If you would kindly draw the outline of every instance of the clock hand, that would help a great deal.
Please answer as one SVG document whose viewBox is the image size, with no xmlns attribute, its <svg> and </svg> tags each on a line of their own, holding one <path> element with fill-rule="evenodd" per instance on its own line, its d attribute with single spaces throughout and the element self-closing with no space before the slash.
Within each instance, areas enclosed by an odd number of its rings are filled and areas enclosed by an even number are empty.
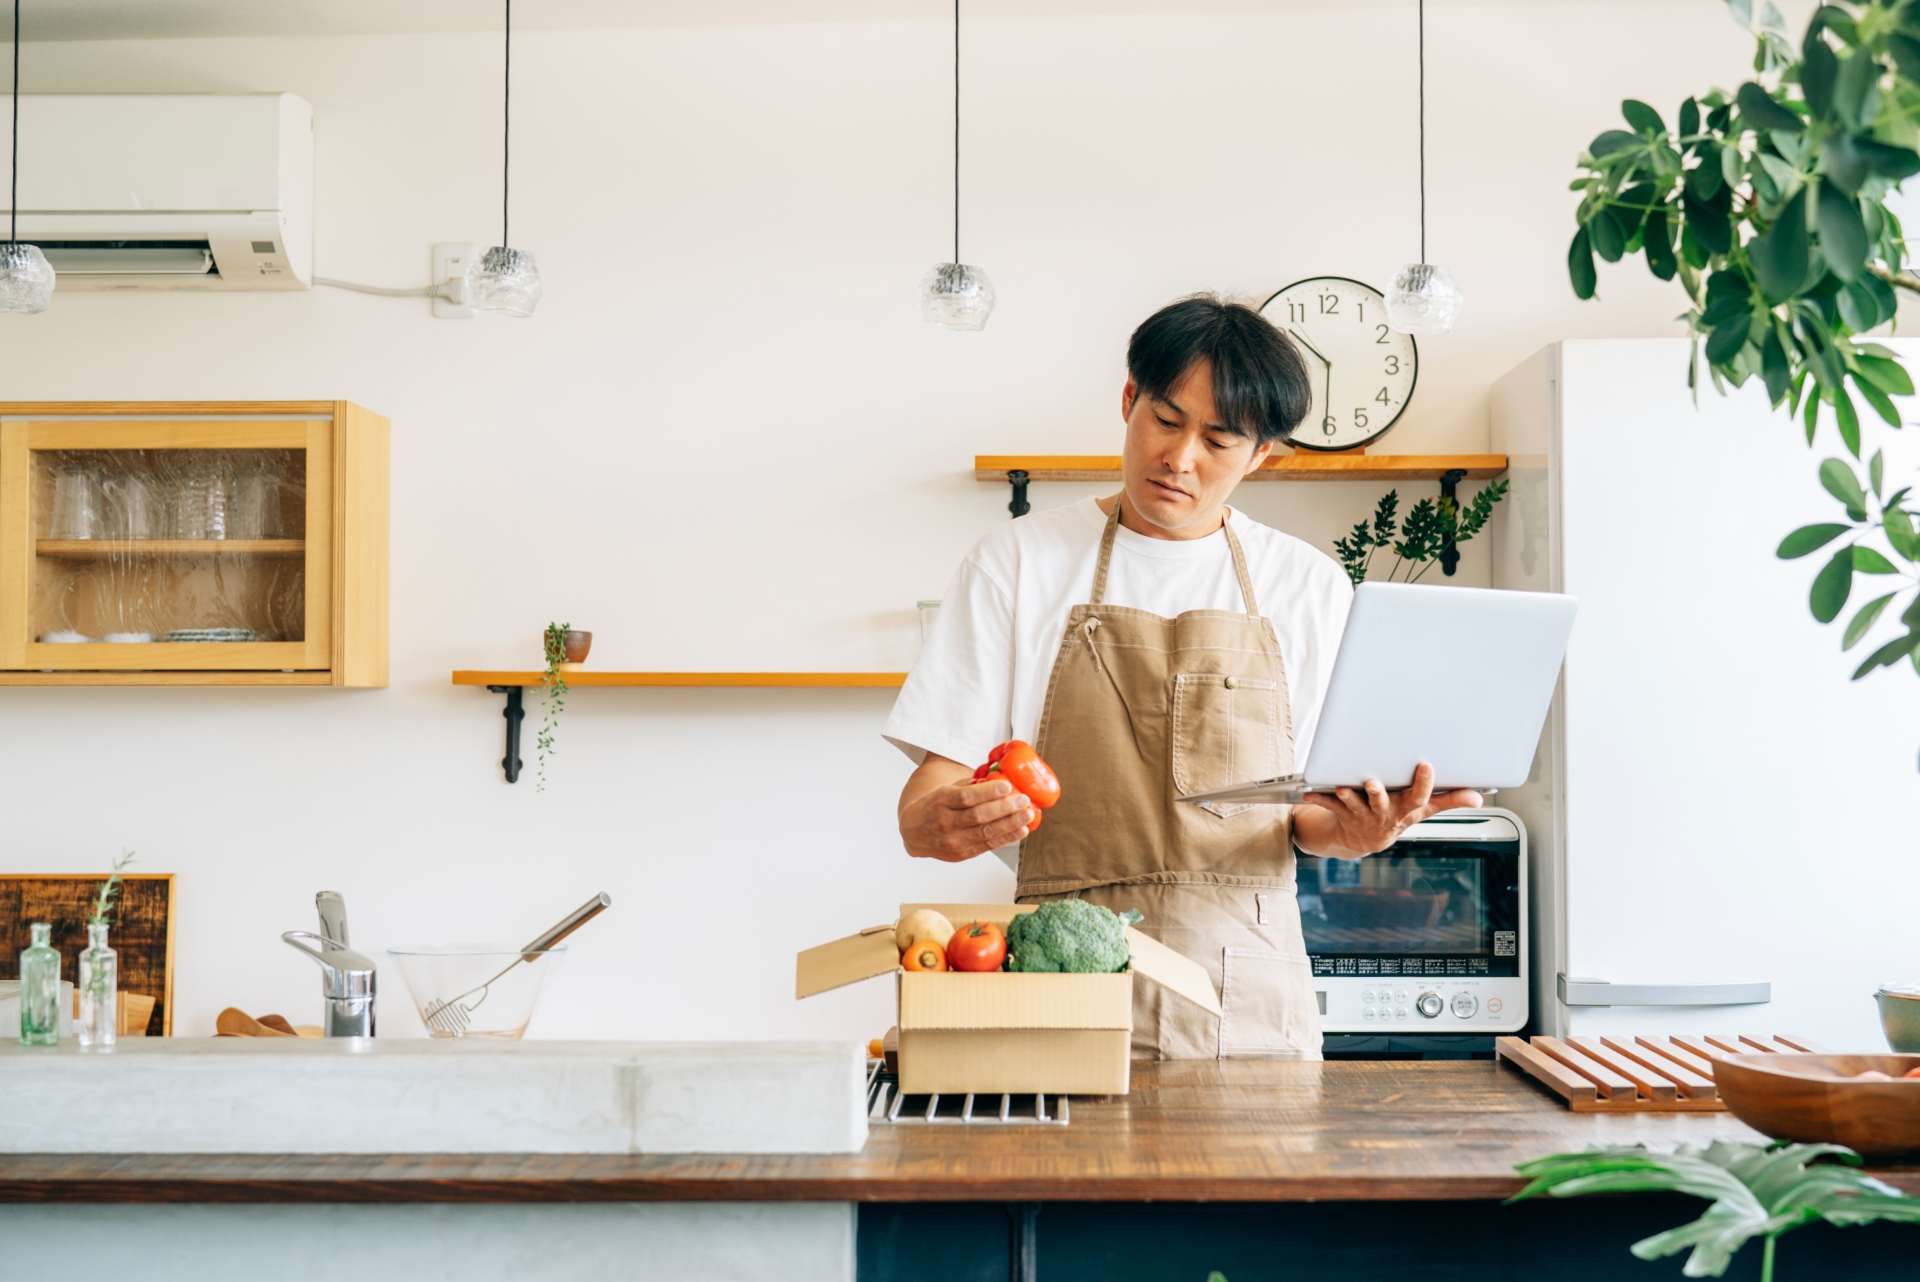
<svg viewBox="0 0 1920 1282">
<path fill-rule="evenodd" d="M 1332 363 L 1305 339 L 1294 330 L 1290 329 L 1286 331 L 1288 335 L 1298 342 L 1330 369 Z"/>
</svg>

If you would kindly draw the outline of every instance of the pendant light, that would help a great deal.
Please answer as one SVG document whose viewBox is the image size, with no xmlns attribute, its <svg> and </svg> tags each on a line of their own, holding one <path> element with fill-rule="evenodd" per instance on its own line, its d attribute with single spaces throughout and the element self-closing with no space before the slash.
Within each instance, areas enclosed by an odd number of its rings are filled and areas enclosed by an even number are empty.
<svg viewBox="0 0 1920 1282">
<path fill-rule="evenodd" d="M 1388 324 L 1393 330 L 1413 334 L 1432 334 L 1450 331 L 1463 306 L 1464 296 L 1446 269 L 1426 263 L 1426 187 L 1424 91 L 1424 0 L 1418 0 L 1420 201 L 1420 261 L 1402 266 L 1393 279 L 1387 298 Z"/>
<path fill-rule="evenodd" d="M 511 0 L 505 0 L 505 86 L 503 94 L 503 199 L 501 243 L 487 251 L 468 267 L 466 300 L 472 307 L 518 318 L 530 317 L 542 296 L 543 285 L 535 260 L 529 253 L 509 247 L 510 182 Z"/>
<path fill-rule="evenodd" d="M 0 245 L 0 313 L 31 314 L 45 311 L 50 305 L 56 274 L 38 246 L 17 242 L 18 186 L 20 25 L 20 0 L 14 1 L 12 110 L 12 147 L 9 239 L 5 245 Z"/>
<path fill-rule="evenodd" d="M 954 248 L 952 261 L 935 264 L 920 282 L 920 297 L 924 321 L 955 330 L 981 330 L 986 323 L 996 302 L 992 285 L 983 269 L 961 263 L 959 249 L 960 170 L 960 0 L 954 0 Z"/>
</svg>

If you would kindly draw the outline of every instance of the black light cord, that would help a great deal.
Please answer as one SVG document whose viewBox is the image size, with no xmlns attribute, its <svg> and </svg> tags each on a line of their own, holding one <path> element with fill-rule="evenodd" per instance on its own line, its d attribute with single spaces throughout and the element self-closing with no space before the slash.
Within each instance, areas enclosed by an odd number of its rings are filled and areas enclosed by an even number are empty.
<svg viewBox="0 0 1920 1282">
<path fill-rule="evenodd" d="M 505 84 L 503 94 L 503 207 L 502 214 L 503 228 L 501 242 L 503 248 L 511 246 L 508 235 L 509 221 L 510 168 L 510 103 L 511 81 L 511 0 L 505 0 Z"/>
<path fill-rule="evenodd" d="M 956 266 L 960 264 L 959 236 L 960 204 L 960 0 L 954 0 L 954 246 L 953 261 Z"/>
<path fill-rule="evenodd" d="M 10 166 L 11 183 L 9 244 L 17 244 L 19 99 L 20 31 L 20 0 L 14 0 L 12 103 L 12 150 Z"/>
<path fill-rule="evenodd" d="M 1419 136 L 1420 233 L 1420 263 L 1426 263 L 1426 187 L 1424 93 L 1425 74 L 1424 61 L 1424 0 L 1418 0 Z"/>
</svg>

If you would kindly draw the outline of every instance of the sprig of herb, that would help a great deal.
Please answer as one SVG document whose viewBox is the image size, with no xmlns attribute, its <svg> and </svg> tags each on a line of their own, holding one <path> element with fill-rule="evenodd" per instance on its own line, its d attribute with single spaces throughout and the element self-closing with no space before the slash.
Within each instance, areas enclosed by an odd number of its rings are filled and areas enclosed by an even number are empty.
<svg viewBox="0 0 1920 1282">
<path fill-rule="evenodd" d="M 1717 1141 L 1702 1149 L 1685 1146 L 1670 1154 L 1652 1152 L 1641 1146 L 1603 1148 L 1544 1157 L 1515 1167 L 1532 1181 L 1511 1202 L 1546 1194 L 1557 1197 L 1636 1191 L 1682 1192 L 1712 1201 L 1699 1220 L 1633 1243 L 1630 1252 L 1649 1261 L 1692 1249 L 1683 1271 L 1686 1277 L 1723 1276 L 1735 1253 L 1754 1236 L 1764 1236 L 1761 1282 L 1773 1282 L 1775 1243 L 1781 1234 L 1817 1219 L 1844 1226 L 1880 1220 L 1920 1222 L 1920 1201 L 1857 1169 L 1863 1160 L 1852 1149 L 1830 1144 L 1732 1144 Z M 1818 1160 L 1825 1157 L 1837 1157 L 1841 1165 Z"/>
<path fill-rule="evenodd" d="M 543 641 L 545 667 L 542 678 L 546 699 L 543 722 L 537 737 L 538 762 L 536 791 L 545 791 L 545 766 L 547 758 L 554 750 L 554 734 L 568 688 L 559 666 L 566 658 L 565 639 L 570 623 L 549 623 L 544 632 Z"/>
<path fill-rule="evenodd" d="M 112 866 L 108 879 L 102 884 L 87 920 L 89 924 L 110 925 L 116 900 L 120 892 L 123 872 L 135 860 L 135 853 L 129 850 L 123 850 L 123 854 Z"/>
<path fill-rule="evenodd" d="M 1355 586 L 1367 579 L 1375 551 L 1390 549 L 1396 557 L 1384 581 L 1418 582 L 1447 548 L 1468 542 L 1484 528 L 1495 505 L 1508 494 L 1508 481 L 1498 479 L 1480 490 L 1463 510 L 1453 498 L 1420 499 L 1409 512 L 1396 533 L 1395 524 L 1399 501 L 1397 491 L 1389 491 L 1379 499 L 1372 522 L 1358 522 L 1349 537 L 1335 541 L 1334 547 L 1341 562 Z"/>
</svg>

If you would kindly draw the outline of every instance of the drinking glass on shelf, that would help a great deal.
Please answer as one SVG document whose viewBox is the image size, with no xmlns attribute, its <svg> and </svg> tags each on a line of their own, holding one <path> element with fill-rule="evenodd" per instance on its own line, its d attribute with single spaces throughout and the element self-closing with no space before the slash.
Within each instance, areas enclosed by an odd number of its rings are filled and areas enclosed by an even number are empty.
<svg viewBox="0 0 1920 1282">
<path fill-rule="evenodd" d="M 102 483 L 109 537 L 116 539 L 150 540 L 160 536 L 161 506 L 150 477 L 144 472 L 127 471 L 116 474 Z"/>
<path fill-rule="evenodd" d="M 175 517 L 175 537 L 185 540 L 219 540 L 228 537 L 228 470 L 223 463 L 199 459 L 182 470 L 176 481 Z"/>
<path fill-rule="evenodd" d="M 48 537 L 61 540 L 88 540 L 102 537 L 102 524 L 95 476 L 92 469 L 78 466 L 67 466 L 56 469 Z"/>
<path fill-rule="evenodd" d="M 280 480 L 270 468 L 260 466 L 241 473 L 234 480 L 232 507 L 228 514 L 227 534 L 229 538 L 252 540 L 280 538 Z"/>
</svg>

